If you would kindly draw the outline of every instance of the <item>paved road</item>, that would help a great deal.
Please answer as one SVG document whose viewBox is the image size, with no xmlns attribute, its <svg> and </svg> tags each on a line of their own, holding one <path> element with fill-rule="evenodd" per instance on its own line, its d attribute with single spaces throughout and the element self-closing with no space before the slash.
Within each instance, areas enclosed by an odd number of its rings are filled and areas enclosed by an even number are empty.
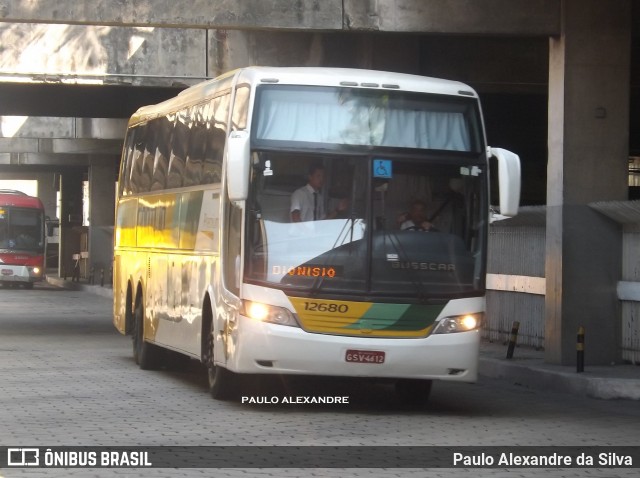
<svg viewBox="0 0 640 478">
<path fill-rule="evenodd" d="M 306 381 L 284 387 L 277 381 L 268 381 L 263 388 L 246 391 L 247 396 L 330 395 L 349 396 L 349 405 L 253 405 L 214 401 L 208 395 L 203 371 L 194 361 L 186 372 L 138 370 L 132 359 L 130 338 L 119 335 L 111 325 L 111 301 L 102 297 L 40 285 L 33 290 L 0 288 L 0 446 L 255 445 L 349 445 L 441 445 L 452 446 L 479 445 L 521 445 L 544 446 L 581 445 L 640 445 L 640 408 L 635 401 L 603 401 L 525 389 L 484 378 L 474 385 L 435 383 L 429 405 L 423 410 L 405 409 L 387 385 L 356 382 Z M 27 476 L 243 476 L 384 476 L 538 476 L 543 470 L 508 470 L 328 469 L 212 469 L 88 470 L 11 470 L 0 470 L 0 477 Z M 637 476 L 637 470 L 552 469 L 547 475 L 572 477 L 595 476 Z"/>
</svg>

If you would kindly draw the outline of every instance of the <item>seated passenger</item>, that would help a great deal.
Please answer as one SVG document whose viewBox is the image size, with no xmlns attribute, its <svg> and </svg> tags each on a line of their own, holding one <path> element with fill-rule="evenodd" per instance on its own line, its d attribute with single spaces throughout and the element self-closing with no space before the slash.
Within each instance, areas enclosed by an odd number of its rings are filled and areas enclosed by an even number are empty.
<svg viewBox="0 0 640 478">
<path fill-rule="evenodd" d="M 416 199 L 417 200 L 412 201 L 410 205 L 409 212 L 400 214 L 397 218 L 397 222 L 399 225 L 400 230 L 437 231 L 432 224 L 427 219 L 426 213 L 427 207 L 424 201 Z"/>
</svg>

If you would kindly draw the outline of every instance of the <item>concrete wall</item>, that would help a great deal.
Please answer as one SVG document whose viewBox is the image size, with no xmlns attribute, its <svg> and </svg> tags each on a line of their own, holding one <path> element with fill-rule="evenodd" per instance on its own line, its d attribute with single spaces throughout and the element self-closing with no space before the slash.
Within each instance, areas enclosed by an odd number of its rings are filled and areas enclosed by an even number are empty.
<svg viewBox="0 0 640 478">
<path fill-rule="evenodd" d="M 560 28 L 559 12 L 561 3 L 556 0 L 422 0 L 232 0 L 191 0 L 187 9 L 183 3 L 170 0 L 155 0 L 151 2 L 114 2 L 107 0 L 32 0 L 28 2 L 21 0 L 3 0 L 0 4 L 0 22 L 68 23 L 226 29 L 261 29 L 334 31 L 343 29 L 412 32 L 541 35 L 547 36 L 558 33 Z"/>
<path fill-rule="evenodd" d="M 31 78 L 49 81 L 80 81 L 72 75 L 80 76 L 83 83 L 105 81 L 147 85 L 164 84 L 179 81 L 199 80 L 207 76 L 207 56 L 208 30 L 141 27 L 96 26 L 24 23 L 0 23 L 0 45 L 20 45 L 20 48 L 5 48 L 0 56 L 0 70 L 3 76 L 16 79 Z"/>
</svg>

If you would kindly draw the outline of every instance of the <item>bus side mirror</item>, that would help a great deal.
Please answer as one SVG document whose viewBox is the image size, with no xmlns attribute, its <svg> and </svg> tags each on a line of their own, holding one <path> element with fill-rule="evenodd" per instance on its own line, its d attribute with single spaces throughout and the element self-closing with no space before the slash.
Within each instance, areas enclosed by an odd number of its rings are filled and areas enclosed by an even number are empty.
<svg viewBox="0 0 640 478">
<path fill-rule="evenodd" d="M 517 215 L 519 206 L 521 183 L 521 172 L 519 156 L 509 151 L 499 148 L 488 148 L 488 152 L 490 156 L 494 156 L 498 161 L 499 200 L 500 204 L 500 215 L 510 217 Z"/>
<path fill-rule="evenodd" d="M 248 195 L 248 187 L 250 159 L 250 152 L 249 133 L 246 131 L 234 131 L 229 135 L 227 147 L 227 158 L 226 175 L 228 196 L 230 201 L 242 201 L 247 199 Z"/>
</svg>

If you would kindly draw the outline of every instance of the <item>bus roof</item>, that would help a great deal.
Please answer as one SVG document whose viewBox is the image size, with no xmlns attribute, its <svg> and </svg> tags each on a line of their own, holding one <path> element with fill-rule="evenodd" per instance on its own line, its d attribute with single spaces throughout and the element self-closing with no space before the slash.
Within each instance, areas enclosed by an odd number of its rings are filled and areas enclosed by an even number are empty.
<svg viewBox="0 0 640 478">
<path fill-rule="evenodd" d="M 39 209 L 45 210 L 40 198 L 30 196 L 19 191 L 9 190 L 0 190 L 0 206 L 8 206 Z"/>
<path fill-rule="evenodd" d="M 254 84 L 261 83 L 295 84 L 320 86 L 357 87 L 371 89 L 397 89 L 403 91 L 410 91 L 450 95 L 476 96 L 475 91 L 467 85 L 460 82 L 408 74 L 372 70 L 339 68 L 313 67 L 249 67 L 239 70 L 239 82 L 246 82 Z"/>
<path fill-rule="evenodd" d="M 238 84 L 247 83 L 252 85 L 261 84 L 274 84 L 328 86 L 406 91 L 470 97 L 477 98 L 477 93 L 469 86 L 461 82 L 409 74 L 359 69 L 316 67 L 264 67 L 252 66 L 231 71 L 216 78 L 202 82 L 184 90 L 175 97 L 158 104 L 141 107 L 132 117 L 129 123 L 136 123 L 142 120 L 178 110 L 185 106 L 197 103 L 212 95 L 219 89 L 222 82 L 226 83 L 225 88 L 229 87 L 233 78 L 237 77 Z"/>
</svg>

